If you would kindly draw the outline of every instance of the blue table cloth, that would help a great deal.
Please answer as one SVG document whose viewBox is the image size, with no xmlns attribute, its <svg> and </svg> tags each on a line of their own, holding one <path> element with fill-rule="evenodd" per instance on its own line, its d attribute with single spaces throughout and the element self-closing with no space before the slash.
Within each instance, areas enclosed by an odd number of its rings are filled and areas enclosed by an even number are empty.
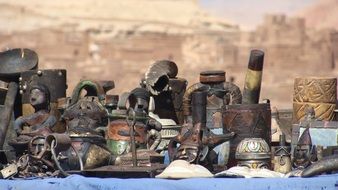
<svg viewBox="0 0 338 190">
<path fill-rule="evenodd" d="M 241 178 L 200 178 L 176 180 L 158 179 L 129 179 L 107 178 L 102 178 L 85 177 L 77 175 L 72 175 L 66 178 L 55 178 L 26 180 L 22 179 L 14 180 L 0 180 L 0 190 L 121 190 L 148 190 L 152 189 L 161 190 L 191 190 L 195 189 L 202 190 L 218 190 L 216 189 L 224 190 L 228 189 L 235 190 L 241 189 L 250 190 L 270 190 L 275 189 L 281 190 L 286 189 L 309 190 L 329 190 L 338 189 L 338 174 L 326 175 L 310 178 L 271 178 L 267 179 L 259 178 L 253 178 L 249 179 Z"/>
</svg>

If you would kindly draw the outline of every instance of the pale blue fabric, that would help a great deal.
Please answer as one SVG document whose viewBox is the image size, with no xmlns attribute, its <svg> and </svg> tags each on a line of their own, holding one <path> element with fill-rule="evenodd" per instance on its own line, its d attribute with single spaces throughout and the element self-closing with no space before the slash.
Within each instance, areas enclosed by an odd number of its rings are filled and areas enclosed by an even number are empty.
<svg viewBox="0 0 338 190">
<path fill-rule="evenodd" d="M 157 179 L 128 179 L 106 178 L 102 179 L 96 178 L 83 177 L 78 175 L 73 175 L 66 178 L 32 179 L 34 180 L 0 180 L 0 189 L 3 190 L 149 190 L 153 189 L 158 190 L 191 190 L 195 189 L 200 190 L 238 190 L 242 189 L 249 190 L 271 190 L 275 189 L 278 190 L 286 189 L 309 190 L 321 190 L 319 189 L 331 190 L 338 189 L 338 174 L 326 175 L 310 178 L 271 178 L 267 179 L 259 178 L 250 179 L 238 178 L 203 178 L 175 180 Z"/>
</svg>

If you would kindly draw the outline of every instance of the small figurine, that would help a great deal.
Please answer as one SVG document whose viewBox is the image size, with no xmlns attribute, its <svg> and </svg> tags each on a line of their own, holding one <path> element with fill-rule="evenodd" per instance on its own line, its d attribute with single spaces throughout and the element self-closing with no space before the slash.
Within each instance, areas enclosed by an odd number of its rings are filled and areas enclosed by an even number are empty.
<svg viewBox="0 0 338 190">
<path fill-rule="evenodd" d="M 38 84 L 31 87 L 30 92 L 30 103 L 36 111 L 32 114 L 27 116 L 22 116 L 16 119 L 14 123 L 14 128 L 19 137 L 21 135 L 33 136 L 38 135 L 45 135 L 51 133 L 55 124 L 57 123 L 57 119 L 54 115 L 50 113 L 50 93 L 47 87 L 41 84 Z"/>
<path fill-rule="evenodd" d="M 294 147 L 293 157 L 292 164 L 293 162 L 293 167 L 297 169 L 304 169 L 312 164 L 316 159 L 315 153 L 316 151 L 315 146 L 312 145 L 312 142 L 309 129 L 307 127 L 300 137 L 297 144 L 295 148 Z"/>
</svg>

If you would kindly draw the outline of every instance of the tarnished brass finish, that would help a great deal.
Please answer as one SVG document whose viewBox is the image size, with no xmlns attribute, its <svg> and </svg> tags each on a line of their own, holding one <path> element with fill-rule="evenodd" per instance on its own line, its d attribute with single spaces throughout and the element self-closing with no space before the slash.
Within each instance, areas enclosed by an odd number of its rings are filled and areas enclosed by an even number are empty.
<svg viewBox="0 0 338 190">
<path fill-rule="evenodd" d="M 274 159 L 274 171 L 281 173 L 284 173 L 285 174 L 290 172 L 292 167 L 292 165 L 290 156 L 282 155 L 278 156 L 275 156 Z"/>
<path fill-rule="evenodd" d="M 270 104 L 266 103 L 261 104 L 252 104 L 230 105 L 226 105 L 223 109 L 223 118 L 224 130 L 230 131 L 236 134 L 235 138 L 230 141 L 230 152 L 228 166 L 232 166 L 236 165 L 235 159 L 235 155 L 236 149 L 238 145 L 243 139 L 248 138 L 263 138 L 270 146 L 271 140 L 271 113 Z"/>
<path fill-rule="evenodd" d="M 303 103 L 295 103 L 294 101 L 293 106 L 294 112 L 293 114 L 294 122 L 298 123 L 299 121 L 303 120 L 306 114 L 305 113 L 305 108 L 309 106 L 314 108 L 315 112 L 315 118 L 319 120 L 329 121 L 333 120 L 335 115 L 334 111 L 336 107 L 336 104 L 324 103 L 307 103 L 309 102 Z"/>
<path fill-rule="evenodd" d="M 252 50 L 250 55 L 248 67 L 245 80 L 243 94 L 243 104 L 255 104 L 259 103 L 260 92 L 261 88 L 262 75 L 264 59 L 264 52 L 260 50 Z"/>
<path fill-rule="evenodd" d="M 322 103 L 334 103 L 336 102 L 337 92 L 337 78 L 324 78 L 326 77 L 321 78 L 317 78 L 313 77 L 314 78 L 296 78 L 294 82 L 294 92 L 293 101 L 296 102 L 301 102 Z"/>
<path fill-rule="evenodd" d="M 312 78 L 296 78 L 294 84 L 293 109 L 293 122 L 296 123 L 304 119 L 305 113 L 305 108 L 309 106 L 315 109 L 315 118 L 319 120 L 329 121 L 333 120 L 335 115 L 334 111 L 336 107 L 337 93 L 337 78 L 324 78 L 314 77 Z"/>
<path fill-rule="evenodd" d="M 236 149 L 236 153 L 235 156 L 239 166 L 243 166 L 254 169 L 261 168 L 268 168 L 270 167 L 271 157 L 270 147 L 264 139 L 260 138 L 244 138 L 238 145 Z"/>
<path fill-rule="evenodd" d="M 103 148 L 97 145 L 93 144 L 91 144 L 87 152 L 84 164 L 84 168 L 87 169 L 91 169 L 96 168 L 100 166 L 107 165 L 110 159 L 110 152 Z"/>
<path fill-rule="evenodd" d="M 290 172 L 292 167 L 291 158 L 291 153 L 290 155 L 291 149 L 291 147 L 290 146 L 286 146 L 285 143 L 286 143 L 285 136 L 286 135 L 282 134 L 279 139 L 280 143 L 279 146 L 273 147 L 275 148 L 274 155 L 273 163 L 274 167 L 274 171 L 286 174 Z"/>
<path fill-rule="evenodd" d="M 163 164 L 164 158 L 164 156 L 160 154 L 159 154 L 153 150 L 152 150 L 141 149 L 137 150 L 137 166 L 140 167 L 144 167 L 149 166 L 147 167 L 154 165 Z M 133 162 L 132 153 L 128 153 L 124 155 L 122 155 L 117 157 L 114 163 L 115 165 L 124 166 L 133 166 Z"/>
</svg>

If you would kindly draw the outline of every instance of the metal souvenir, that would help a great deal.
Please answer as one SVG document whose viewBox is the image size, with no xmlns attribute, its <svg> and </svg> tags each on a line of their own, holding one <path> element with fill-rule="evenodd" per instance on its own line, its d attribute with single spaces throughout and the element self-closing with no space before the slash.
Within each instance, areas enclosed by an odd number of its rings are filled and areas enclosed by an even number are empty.
<svg viewBox="0 0 338 190">
<path fill-rule="evenodd" d="M 305 113 L 305 109 L 309 106 L 315 108 L 315 119 L 321 120 L 330 121 L 334 119 L 334 111 L 336 107 L 337 93 L 337 78 L 322 78 L 316 77 L 318 78 L 296 78 L 294 84 L 293 107 L 293 113 L 294 123 L 298 123 L 300 121 L 304 119 Z"/>
<path fill-rule="evenodd" d="M 206 123 L 207 117 L 206 113 L 207 99 L 207 91 L 197 91 L 192 93 L 192 123 L 185 124 L 181 130 L 180 134 L 171 141 L 169 145 L 169 155 L 171 159 L 183 159 L 191 163 L 199 163 L 206 166 L 210 168 L 213 162 L 210 152 L 214 147 L 222 143 L 231 139 L 234 135 L 234 133 L 229 133 L 220 135 L 216 135 L 206 127 Z M 179 143 L 180 144 L 178 148 L 175 147 Z"/>
<path fill-rule="evenodd" d="M 292 168 L 291 157 L 291 153 L 290 155 L 291 149 L 291 147 L 290 146 L 286 146 L 285 135 L 283 134 L 281 135 L 280 136 L 280 142 L 279 146 L 273 147 L 275 148 L 274 155 L 274 162 L 273 160 L 274 166 L 274 171 L 286 174 L 290 172 Z"/>
<path fill-rule="evenodd" d="M 176 77 L 178 72 L 177 64 L 168 60 L 160 60 L 151 65 L 148 69 L 145 75 L 145 78 L 141 85 L 147 90 L 154 99 L 156 105 L 162 105 L 160 106 L 156 106 L 154 113 L 158 115 L 161 118 L 166 119 L 170 119 L 174 120 L 178 124 L 183 124 L 184 120 L 183 113 L 182 99 L 186 89 L 187 83 L 186 79 Z"/>
<path fill-rule="evenodd" d="M 261 86 L 264 57 L 264 52 L 260 50 L 252 50 L 250 54 L 249 62 L 245 80 L 243 94 L 243 104 L 256 104 L 259 102 Z"/>
<path fill-rule="evenodd" d="M 67 127 L 67 134 L 69 134 L 72 140 L 72 145 L 82 158 L 84 169 L 90 169 L 108 164 L 111 156 L 108 148 L 106 148 L 106 142 L 104 136 L 104 132 L 103 128 L 108 125 L 108 114 L 106 108 L 104 107 L 105 103 L 105 94 L 106 92 L 101 84 L 95 81 L 86 80 L 80 82 L 73 91 L 69 104 L 64 111 L 62 118 L 66 123 Z M 69 169 L 78 169 L 79 167 L 78 162 L 72 162 L 72 160 L 77 160 L 75 155 L 70 152 L 66 155 L 70 157 L 68 164 Z M 86 90 L 86 94 L 85 97 L 80 97 L 82 90 Z"/>
<path fill-rule="evenodd" d="M 155 120 L 148 117 L 147 113 L 149 101 L 149 93 L 145 89 L 141 88 L 137 88 L 129 93 L 123 93 L 120 98 L 118 104 L 118 108 L 112 112 L 110 124 L 109 123 L 107 134 L 107 147 L 111 150 L 113 155 L 117 156 L 129 153 L 131 150 L 131 140 L 130 135 L 133 134 L 132 136 L 135 138 L 135 145 L 137 149 L 144 149 L 155 150 L 159 144 L 161 140 L 161 136 L 159 131 L 161 130 L 161 124 Z M 134 118 L 135 122 L 133 126 L 134 133 L 131 133 L 131 127 L 130 123 Z M 131 108 L 134 114 L 135 112 L 135 118 L 131 114 L 128 110 L 130 110 Z M 130 109 L 126 108 L 129 101 Z"/>
<path fill-rule="evenodd" d="M 302 169 L 306 168 L 312 164 L 316 159 L 315 147 L 312 144 L 311 136 L 310 135 L 309 128 L 307 128 L 302 134 L 299 139 L 297 144 L 294 148 L 292 157 L 293 156 L 292 160 L 293 168 Z"/>
<path fill-rule="evenodd" d="M 20 78 L 20 91 L 22 98 L 22 115 L 25 116 L 34 113 L 34 110 L 30 104 L 30 89 L 34 86 L 40 84 L 47 86 L 49 88 L 50 96 L 50 104 L 51 110 L 56 111 L 57 99 L 66 97 L 67 82 L 66 75 L 67 75 L 66 70 L 62 69 L 48 69 L 46 70 L 33 70 L 22 72 Z"/>
<path fill-rule="evenodd" d="M 190 122 L 192 109 L 191 106 L 191 97 L 193 93 L 199 90 L 203 90 L 208 91 L 206 109 L 206 127 L 211 130 L 215 134 L 220 135 L 228 133 L 226 129 L 225 131 L 223 127 L 222 114 L 222 106 L 229 104 L 240 104 L 242 100 L 241 90 L 234 84 L 230 82 L 225 82 L 225 71 L 205 71 L 200 73 L 200 82 L 193 85 L 189 87 L 184 95 L 183 100 L 183 106 L 186 122 Z M 217 147 L 213 150 L 216 154 L 214 162 L 217 164 L 224 166 L 227 161 L 226 158 L 228 154 L 225 147 L 229 146 L 226 142 Z"/>
<path fill-rule="evenodd" d="M 235 159 L 235 155 L 236 149 L 240 142 L 246 138 L 260 138 L 264 139 L 269 146 L 271 142 L 271 112 L 269 103 L 263 103 L 261 104 L 252 104 L 230 105 L 226 105 L 223 109 L 223 121 L 225 130 L 230 131 L 235 133 L 236 135 L 230 142 L 230 153 L 229 158 L 228 167 L 234 166 L 237 164 Z"/>
<path fill-rule="evenodd" d="M 260 138 L 245 138 L 238 144 L 235 157 L 236 157 L 238 167 L 239 166 L 243 166 L 254 169 L 263 168 L 270 168 L 271 160 L 271 156 L 270 147 L 264 139 Z"/>
<path fill-rule="evenodd" d="M 2 52 L 0 52 L 0 58 L 1 62 L 0 67 L 0 76 L 1 80 L 9 82 L 18 82 L 20 74 L 21 73 L 30 70 L 36 69 L 38 65 L 38 55 L 33 50 L 21 48 L 19 49 L 13 49 Z"/>
</svg>

